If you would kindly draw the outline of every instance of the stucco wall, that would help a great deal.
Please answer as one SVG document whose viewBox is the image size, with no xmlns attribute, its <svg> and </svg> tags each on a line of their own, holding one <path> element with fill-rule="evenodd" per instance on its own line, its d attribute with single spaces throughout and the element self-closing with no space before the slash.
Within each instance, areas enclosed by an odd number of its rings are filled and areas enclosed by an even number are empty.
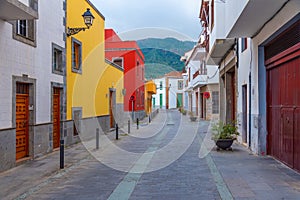
<svg viewBox="0 0 300 200">
<path fill-rule="evenodd" d="M 0 70 L 1 72 L 0 77 L 1 81 L 0 86 L 0 96 L 1 100 L 0 113 L 0 128 L 6 128 L 13 127 L 12 120 L 12 79 L 12 75 L 21 76 L 25 73 L 30 78 L 37 79 L 36 100 L 36 106 L 34 109 L 36 113 L 36 124 L 51 122 L 50 114 L 51 108 L 51 81 L 54 82 L 63 83 L 63 77 L 52 73 L 52 50 L 51 48 L 52 42 L 64 48 L 64 42 L 63 38 L 64 28 L 62 21 L 64 15 L 63 4 L 63 0 L 62 0 L 49 3 L 44 1 L 39 1 L 39 18 L 36 22 L 36 41 L 37 48 L 23 43 L 12 38 L 12 24 L 4 21 L 0 20 Z M 52 12 L 53 9 L 57 12 Z M 56 23 L 57 21 L 62 23 Z"/>
</svg>

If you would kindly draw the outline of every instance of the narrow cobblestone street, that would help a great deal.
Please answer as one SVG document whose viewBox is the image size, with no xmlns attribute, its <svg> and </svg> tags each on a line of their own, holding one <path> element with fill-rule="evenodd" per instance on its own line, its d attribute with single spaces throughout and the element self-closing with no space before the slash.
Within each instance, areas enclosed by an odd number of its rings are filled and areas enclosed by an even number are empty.
<svg viewBox="0 0 300 200">
<path fill-rule="evenodd" d="M 188 117 L 182 115 L 176 110 L 172 111 L 163 111 L 148 125 L 142 124 L 139 130 L 132 130 L 131 136 L 121 133 L 120 140 L 116 141 L 113 136 L 114 132 L 108 133 L 111 142 L 124 150 L 136 153 L 141 153 L 139 158 L 128 171 L 120 171 L 105 165 L 96 159 L 97 155 L 90 154 L 81 143 L 67 149 L 65 154 L 66 168 L 57 172 L 59 164 L 58 151 L 47 156 L 20 166 L 0 174 L 0 199 L 300 199 L 300 175 L 270 157 L 261 157 L 250 154 L 244 147 L 235 144 L 232 151 L 216 151 L 215 147 L 205 158 L 199 158 L 199 151 L 209 126 L 209 121 L 190 122 Z M 183 133 L 188 139 L 191 135 L 192 141 L 183 155 L 165 167 L 155 170 L 149 166 L 157 166 L 165 161 L 158 161 L 156 157 L 160 149 L 172 144 L 173 140 L 180 135 L 181 126 L 188 127 L 192 130 L 196 130 L 194 137 L 191 130 Z M 180 153 L 180 148 L 184 148 L 187 143 L 183 140 L 175 151 L 166 153 L 171 157 Z M 109 147 L 105 154 L 109 155 L 111 160 L 122 159 L 117 155 L 113 155 Z M 151 137 L 140 137 L 149 135 L 160 126 L 163 128 Z"/>
</svg>

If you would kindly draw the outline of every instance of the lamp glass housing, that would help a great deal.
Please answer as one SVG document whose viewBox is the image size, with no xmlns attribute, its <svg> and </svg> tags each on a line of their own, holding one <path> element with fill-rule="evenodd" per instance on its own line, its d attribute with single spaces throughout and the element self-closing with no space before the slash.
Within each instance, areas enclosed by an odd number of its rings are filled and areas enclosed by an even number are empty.
<svg viewBox="0 0 300 200">
<path fill-rule="evenodd" d="M 87 27 L 90 28 L 88 27 L 92 26 L 94 17 L 91 13 L 89 8 L 87 8 L 86 12 L 81 16 L 84 18 L 84 22 Z"/>
</svg>

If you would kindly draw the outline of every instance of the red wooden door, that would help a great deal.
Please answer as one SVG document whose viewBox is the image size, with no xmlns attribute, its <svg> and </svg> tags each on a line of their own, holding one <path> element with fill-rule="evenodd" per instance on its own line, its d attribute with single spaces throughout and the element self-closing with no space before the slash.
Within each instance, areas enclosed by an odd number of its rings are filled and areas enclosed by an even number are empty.
<svg viewBox="0 0 300 200">
<path fill-rule="evenodd" d="M 274 65 L 267 71 L 267 92 L 268 114 L 267 124 L 268 130 L 268 153 L 277 158 L 292 168 L 300 171 L 300 150 L 299 146 L 300 138 L 300 132 L 299 128 L 300 120 L 300 89 L 299 85 L 300 73 L 299 67 L 300 63 L 300 58 L 299 56 L 286 62 L 278 62 L 278 65 Z M 282 59 L 286 59 L 284 56 Z"/>
<path fill-rule="evenodd" d="M 19 83 L 17 84 L 16 105 L 16 160 L 23 158 L 29 155 L 29 88 L 27 84 L 23 84 Z"/>
<path fill-rule="evenodd" d="M 60 89 L 58 88 L 54 88 L 53 91 L 53 104 L 52 109 L 53 109 L 52 113 L 53 119 L 53 148 L 58 148 L 60 143 Z"/>
</svg>

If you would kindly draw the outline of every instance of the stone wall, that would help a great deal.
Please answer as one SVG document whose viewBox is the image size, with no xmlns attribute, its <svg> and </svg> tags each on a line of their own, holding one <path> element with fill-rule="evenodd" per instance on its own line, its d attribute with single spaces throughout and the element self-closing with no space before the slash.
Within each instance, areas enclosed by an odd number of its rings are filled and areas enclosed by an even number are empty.
<svg viewBox="0 0 300 200">
<path fill-rule="evenodd" d="M 16 161 L 16 136 L 15 129 L 7 129 L 5 130 L 0 130 L 0 172 L 4 171 L 11 168 L 15 166 Z"/>
</svg>

